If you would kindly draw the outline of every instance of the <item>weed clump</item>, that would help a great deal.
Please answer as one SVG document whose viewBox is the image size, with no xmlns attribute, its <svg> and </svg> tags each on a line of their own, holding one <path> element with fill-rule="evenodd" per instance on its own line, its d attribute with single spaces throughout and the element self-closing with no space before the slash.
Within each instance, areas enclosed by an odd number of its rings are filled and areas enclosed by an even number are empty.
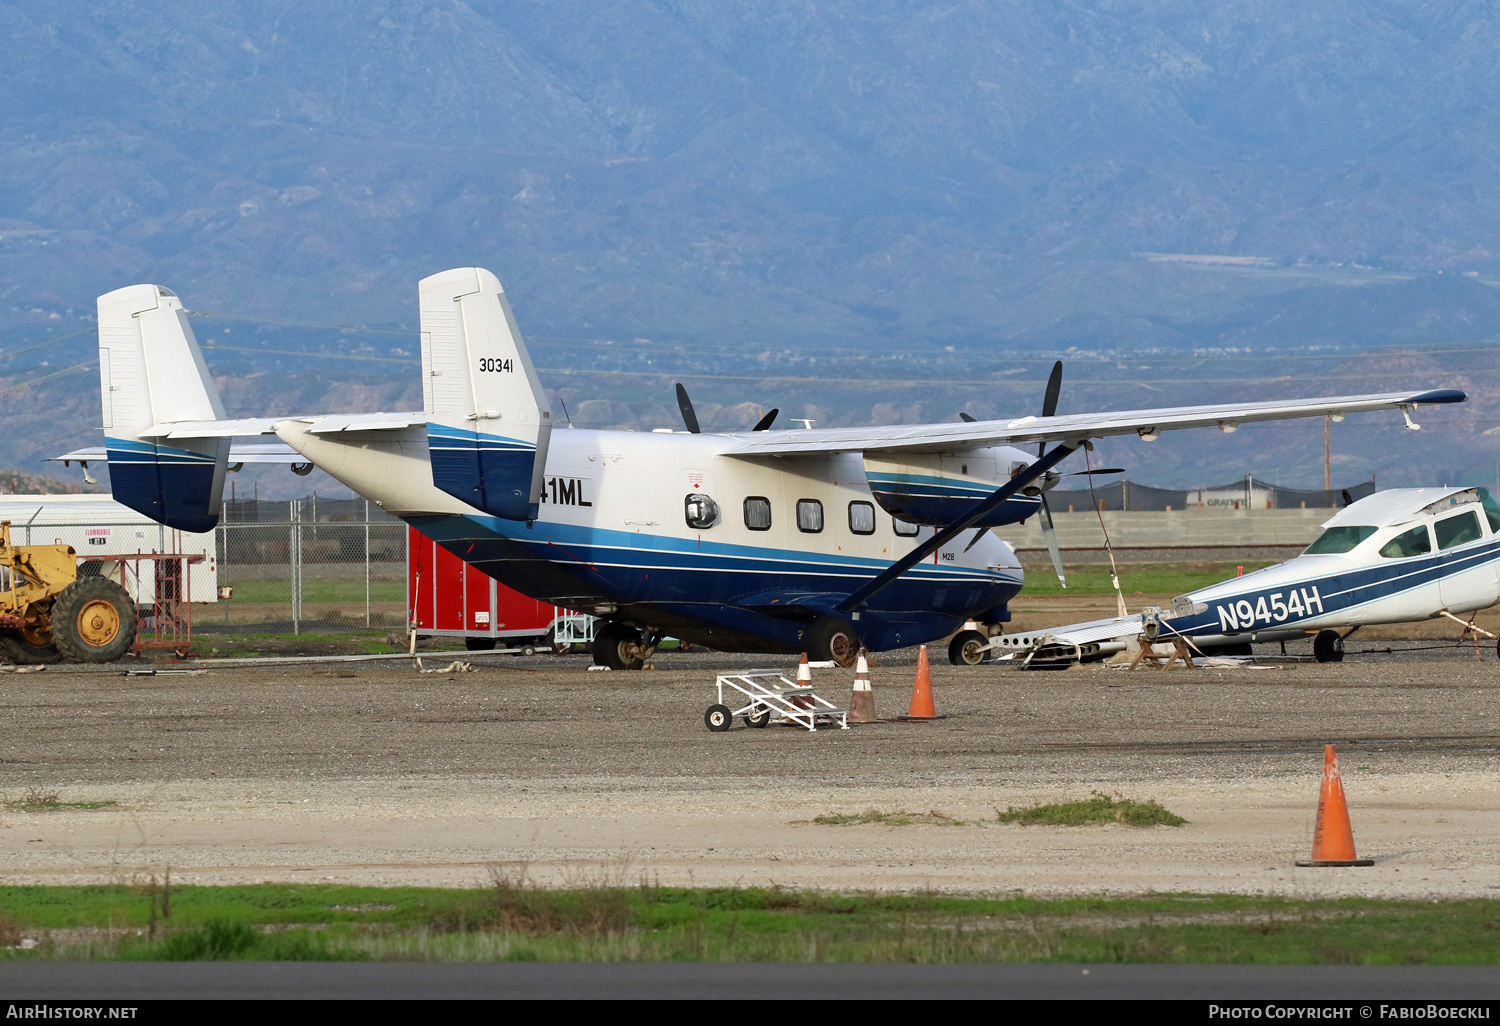
<svg viewBox="0 0 1500 1026">
<path fill-rule="evenodd" d="M 998 820 L 1001 824 L 1078 826 L 1094 824 L 1120 823 L 1128 826 L 1147 827 L 1156 825 L 1181 826 L 1188 821 L 1166 809 L 1155 800 L 1141 801 L 1094 791 L 1089 798 L 1081 801 L 1037 805 L 1019 809 L 1012 807 L 1003 812 L 997 811 Z"/>
<path fill-rule="evenodd" d="M 56 811 L 66 809 L 79 809 L 90 810 L 116 805 L 115 801 L 91 802 L 62 802 L 62 792 L 56 789 L 50 790 L 34 786 L 28 788 L 17 798 L 3 797 L 3 805 L 8 811 L 39 812 Z"/>
<path fill-rule="evenodd" d="M 961 826 L 965 823 L 938 810 L 931 810 L 925 813 L 916 813 L 904 811 L 884 812 L 870 808 L 861 813 L 849 814 L 840 814 L 832 813 L 815 817 L 812 821 L 816 824 L 840 826 L 872 824 L 891 826 L 904 826 L 916 824 L 944 826 Z"/>
</svg>

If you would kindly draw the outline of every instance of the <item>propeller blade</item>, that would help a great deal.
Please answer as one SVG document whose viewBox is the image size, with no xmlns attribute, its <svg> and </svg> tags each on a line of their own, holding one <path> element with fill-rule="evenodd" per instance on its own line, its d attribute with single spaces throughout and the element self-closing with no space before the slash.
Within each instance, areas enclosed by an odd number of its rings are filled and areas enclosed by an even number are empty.
<svg viewBox="0 0 1500 1026">
<path fill-rule="evenodd" d="M 761 431 L 768 430 L 772 425 L 779 413 L 779 408 L 773 408 L 760 419 L 752 429 L 752 431 Z"/>
<path fill-rule="evenodd" d="M 966 553 L 973 548 L 989 529 L 987 528 L 978 528 L 974 536 L 962 552 Z"/>
<path fill-rule="evenodd" d="M 958 415 L 965 422 L 972 423 L 976 421 L 976 418 L 969 413 L 960 411 Z"/>
<path fill-rule="evenodd" d="M 1341 494 L 1345 507 L 1352 505 L 1354 501 L 1348 489 L 1341 490 Z"/>
<path fill-rule="evenodd" d="M 1042 530 L 1054 568 L 1062 588 L 1066 590 L 1066 580 L 1060 553 L 1059 545 L 1050 510 L 1044 492 L 1041 497 L 1039 516 Z"/>
<path fill-rule="evenodd" d="M 1060 393 L 1063 365 L 1059 359 L 1054 365 L 1050 373 L 1045 392 L 1041 417 L 1051 417 L 1055 415 L 1057 409 Z"/>
<path fill-rule="evenodd" d="M 679 408 L 686 427 L 689 432 L 696 434 L 701 432 L 692 403 L 684 386 L 680 382 L 675 385 L 676 396 Z"/>
<path fill-rule="evenodd" d="M 1060 360 L 1055 362 L 1049 376 L 1044 396 L 1041 417 L 1047 418 L 1055 415 L 1060 394 L 1063 366 Z M 1045 448 L 1045 443 L 1039 443 L 1038 456 L 1042 455 Z"/>
<path fill-rule="evenodd" d="M 1081 476 L 1096 475 L 1117 474 L 1125 472 L 1125 468 L 1097 468 L 1094 469 L 1076 472 L 1070 472 L 1067 476 Z"/>
</svg>

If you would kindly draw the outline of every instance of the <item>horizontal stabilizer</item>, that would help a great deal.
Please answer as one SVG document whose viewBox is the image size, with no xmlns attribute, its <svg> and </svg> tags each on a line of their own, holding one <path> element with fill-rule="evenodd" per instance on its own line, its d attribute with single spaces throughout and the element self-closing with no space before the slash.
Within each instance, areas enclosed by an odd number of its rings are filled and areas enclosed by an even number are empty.
<svg viewBox="0 0 1500 1026">
<path fill-rule="evenodd" d="M 230 443 L 227 463 L 231 466 L 238 464 L 301 464 L 307 462 L 307 458 L 283 442 L 269 443 Z M 109 463 L 108 452 L 104 447 L 88 447 L 50 458 L 50 462 L 78 463 Z"/>
</svg>

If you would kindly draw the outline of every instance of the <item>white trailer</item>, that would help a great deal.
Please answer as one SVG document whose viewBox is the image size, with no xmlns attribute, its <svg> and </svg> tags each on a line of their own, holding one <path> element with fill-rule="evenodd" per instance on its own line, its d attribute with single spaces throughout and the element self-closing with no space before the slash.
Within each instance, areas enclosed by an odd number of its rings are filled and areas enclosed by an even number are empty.
<svg viewBox="0 0 1500 1026">
<path fill-rule="evenodd" d="M 174 553 L 204 557 L 190 566 L 190 602 L 216 602 L 218 595 L 215 532 L 196 534 L 169 529 L 102 494 L 52 495 L 11 495 L 0 495 L 0 519 L 12 522 L 12 542 L 18 545 L 71 544 L 81 560 L 130 554 Z M 156 582 L 151 563 L 142 563 L 138 581 L 127 574 L 126 586 L 138 604 L 155 603 Z M 120 574 L 110 573 L 117 581 Z"/>
</svg>

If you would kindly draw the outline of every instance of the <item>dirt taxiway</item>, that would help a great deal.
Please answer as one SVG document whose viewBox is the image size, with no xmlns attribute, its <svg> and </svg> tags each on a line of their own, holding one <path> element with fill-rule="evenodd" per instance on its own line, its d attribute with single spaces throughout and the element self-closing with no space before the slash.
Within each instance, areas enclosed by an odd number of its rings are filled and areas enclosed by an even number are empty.
<svg viewBox="0 0 1500 1026">
<path fill-rule="evenodd" d="M 938 722 L 889 722 L 813 733 L 782 727 L 711 734 L 702 724 L 716 669 L 766 664 L 767 658 L 666 654 L 651 673 L 589 673 L 580 657 L 515 659 L 448 674 L 375 664 L 213 668 L 201 676 L 127 677 L 102 670 L 0 675 L 0 877 L 7 882 L 116 882 L 171 868 L 174 879 L 193 882 L 330 881 L 382 884 L 485 884 L 494 865 L 548 883 L 656 880 L 664 883 L 1037 894 L 1166 891 L 1500 897 L 1500 670 L 1492 648 L 1484 658 L 1400 656 L 1248 669 L 1026 673 L 993 667 L 934 667 Z M 1087 796 L 1094 790 L 1158 800 L 1190 821 L 1181 828 L 999 826 L 995 809 Z M 1293 868 L 1309 851 L 1324 743 L 1338 744 L 1360 852 L 1377 865 L 1348 871 Z M 964 825 L 823 826 L 815 816 L 867 810 L 943 811 Z M 912 680 L 911 653 L 891 653 L 874 673 L 878 713 L 903 713 Z M 829 697 L 847 699 L 849 671 L 818 671 Z M 58 811 L 24 812 L 20 800 L 57 790 Z"/>
</svg>

